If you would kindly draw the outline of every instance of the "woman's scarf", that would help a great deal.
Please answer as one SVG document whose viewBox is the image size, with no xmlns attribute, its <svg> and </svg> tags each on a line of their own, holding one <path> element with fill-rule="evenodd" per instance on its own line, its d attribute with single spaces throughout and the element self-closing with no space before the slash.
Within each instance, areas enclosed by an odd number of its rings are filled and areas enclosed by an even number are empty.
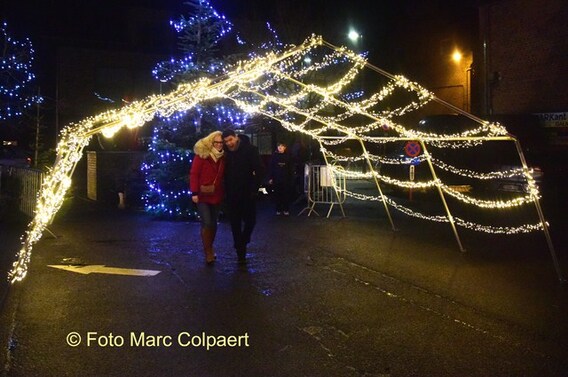
<svg viewBox="0 0 568 377">
<path fill-rule="evenodd" d="M 224 155 L 224 150 L 219 151 L 214 147 L 212 147 L 211 150 L 210 155 L 212 159 L 216 162 Z"/>
</svg>

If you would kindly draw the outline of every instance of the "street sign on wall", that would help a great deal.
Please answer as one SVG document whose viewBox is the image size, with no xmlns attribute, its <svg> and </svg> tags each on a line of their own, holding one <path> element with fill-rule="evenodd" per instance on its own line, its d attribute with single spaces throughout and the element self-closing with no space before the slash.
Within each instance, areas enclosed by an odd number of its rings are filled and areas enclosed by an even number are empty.
<svg viewBox="0 0 568 377">
<path fill-rule="evenodd" d="M 547 139 L 549 144 L 554 145 L 559 145 L 568 146 L 568 112 L 558 112 L 554 113 L 536 113 L 535 115 L 538 117 L 540 124 L 545 130 Z"/>
<path fill-rule="evenodd" d="M 421 147 L 419 142 L 415 141 L 410 141 L 405 144 L 405 145 L 404 149 L 407 156 L 412 157 L 417 157 L 421 152 Z"/>
</svg>

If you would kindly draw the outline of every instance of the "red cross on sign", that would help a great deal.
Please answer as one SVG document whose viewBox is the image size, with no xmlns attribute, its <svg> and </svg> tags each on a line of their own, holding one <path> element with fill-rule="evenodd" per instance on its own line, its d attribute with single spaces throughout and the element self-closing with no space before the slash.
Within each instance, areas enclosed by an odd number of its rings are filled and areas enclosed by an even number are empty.
<svg viewBox="0 0 568 377">
<path fill-rule="evenodd" d="M 417 157 L 421 152 L 421 147 L 419 143 L 415 141 L 411 141 L 407 142 L 404 148 L 406 155 L 410 157 Z"/>
</svg>

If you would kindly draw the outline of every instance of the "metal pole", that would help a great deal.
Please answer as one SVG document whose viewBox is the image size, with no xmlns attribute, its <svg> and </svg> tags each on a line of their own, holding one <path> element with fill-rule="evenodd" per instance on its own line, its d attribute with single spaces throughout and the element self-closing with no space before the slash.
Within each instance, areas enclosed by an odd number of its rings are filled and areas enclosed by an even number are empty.
<svg viewBox="0 0 568 377">
<path fill-rule="evenodd" d="M 419 142 L 424 150 L 424 154 L 429 167 L 433 178 L 436 183 L 436 186 L 449 221 L 455 236 L 457 242 L 461 252 L 465 252 L 466 251 L 462 244 L 452 215 L 450 211 L 442 189 L 441 188 L 438 178 L 431 160 L 431 156 L 427 150 L 425 143 L 420 139 Z"/>
<path fill-rule="evenodd" d="M 40 106 L 38 101 L 36 104 L 36 132 L 35 136 L 34 155 L 34 159 L 33 164 L 34 168 L 37 168 L 37 162 L 39 153 L 38 148 L 39 150 L 39 144 L 40 122 Z M 38 99 L 40 96 L 40 89 L 38 86 Z"/>
<path fill-rule="evenodd" d="M 530 175 L 527 163 L 519 141 L 515 137 L 514 141 L 520 160 L 522 164 L 524 175 L 527 180 L 529 184 L 529 193 L 532 199 L 536 209 L 538 215 L 541 222 L 542 227 L 553 262 L 554 266 L 558 279 L 562 283 L 566 282 L 563 277 L 562 272 L 555 250 L 549 230 L 548 225 L 545 219 L 538 197 L 534 193 L 532 185 L 534 184 Z"/>
<path fill-rule="evenodd" d="M 362 139 L 358 138 L 357 139 L 361 144 L 365 158 L 365 159 L 369 167 L 372 174 L 377 188 L 381 197 L 382 201 L 393 231 L 397 230 L 395 226 L 392 218 L 384 195 L 381 188 L 378 180 L 377 175 L 370 161 L 369 155 L 367 150 Z"/>
<path fill-rule="evenodd" d="M 466 94 L 467 98 L 466 103 L 466 109 L 467 113 L 472 111 L 471 105 L 472 99 L 472 83 L 473 69 L 471 63 L 468 68 L 466 70 Z"/>
<path fill-rule="evenodd" d="M 55 145 L 57 146 L 59 135 L 60 124 L 59 126 L 60 119 L 59 116 L 60 111 L 59 90 L 59 75 L 56 71 L 56 76 L 55 97 Z"/>
</svg>

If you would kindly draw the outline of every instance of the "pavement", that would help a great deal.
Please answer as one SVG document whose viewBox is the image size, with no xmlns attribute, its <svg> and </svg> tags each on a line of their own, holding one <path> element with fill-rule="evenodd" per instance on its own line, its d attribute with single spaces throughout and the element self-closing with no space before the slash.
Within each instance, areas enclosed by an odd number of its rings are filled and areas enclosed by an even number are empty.
<svg viewBox="0 0 568 377">
<path fill-rule="evenodd" d="M 34 248 L 29 274 L 24 281 L 8 287 L 2 309 L 3 376 L 458 376 L 568 376 L 568 295 L 566 284 L 559 284 L 543 233 L 508 236 L 490 235 L 460 229 L 466 252 L 460 252 L 449 226 L 393 214 L 398 231 L 393 231 L 383 209 L 378 203 L 346 202 L 346 219 L 335 208 L 330 218 L 314 216 L 275 216 L 271 202 L 260 200 L 257 226 L 249 250 L 248 265 L 237 265 L 228 222 L 221 222 L 215 244 L 218 260 L 212 268 L 204 264 L 197 222 L 156 221 L 139 211 L 114 209 L 76 198 L 65 204 L 50 229 L 58 238 L 46 235 Z M 568 273 L 564 222 L 551 222 L 555 246 L 564 275 Z M 12 248 L 17 227 L 2 240 Z M 564 219 L 552 202 L 544 207 Z M 292 211 L 296 215 L 304 206 L 299 203 Z M 318 207 L 324 215 L 328 208 Z"/>
</svg>

